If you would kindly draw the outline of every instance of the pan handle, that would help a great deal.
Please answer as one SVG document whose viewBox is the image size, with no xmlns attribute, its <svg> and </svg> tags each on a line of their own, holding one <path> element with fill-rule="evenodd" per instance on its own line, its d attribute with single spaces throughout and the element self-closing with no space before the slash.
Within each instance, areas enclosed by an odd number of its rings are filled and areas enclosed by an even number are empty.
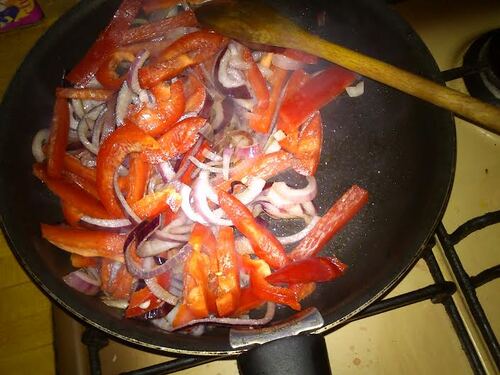
<svg viewBox="0 0 500 375">
<path fill-rule="evenodd" d="M 311 335 L 302 335 L 287 337 L 265 343 L 254 348 L 240 355 L 237 360 L 238 367 L 240 375 L 331 375 L 331 371 L 327 348 L 324 337 L 318 334 Z"/>
</svg>

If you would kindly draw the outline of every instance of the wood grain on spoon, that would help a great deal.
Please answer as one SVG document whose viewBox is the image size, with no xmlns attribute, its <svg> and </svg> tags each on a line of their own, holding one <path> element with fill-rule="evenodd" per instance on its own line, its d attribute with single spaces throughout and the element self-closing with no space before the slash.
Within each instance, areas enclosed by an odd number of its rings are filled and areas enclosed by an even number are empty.
<svg viewBox="0 0 500 375">
<path fill-rule="evenodd" d="M 457 91 L 438 84 L 434 82 L 384 62 L 327 41 L 309 33 L 270 7 L 256 1 L 244 1 L 216 1 L 205 3 L 195 11 L 198 20 L 204 25 L 222 34 L 238 40 L 257 43 L 297 49 L 313 54 L 367 77 L 438 106 L 450 110 L 457 115 L 500 135 L 500 109 Z"/>
</svg>

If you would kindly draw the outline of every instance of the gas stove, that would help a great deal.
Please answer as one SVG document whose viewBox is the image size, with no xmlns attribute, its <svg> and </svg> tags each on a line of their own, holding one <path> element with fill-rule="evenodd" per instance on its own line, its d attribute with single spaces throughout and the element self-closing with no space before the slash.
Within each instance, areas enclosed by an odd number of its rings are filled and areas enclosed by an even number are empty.
<svg viewBox="0 0 500 375">
<path fill-rule="evenodd" d="M 446 213 L 435 235 L 427 245 L 421 258 L 412 269 L 388 295 L 326 336 L 333 373 L 351 374 L 414 374 L 431 373 L 454 374 L 498 374 L 498 343 L 494 332 L 500 332 L 500 305 L 498 301 L 500 258 L 498 247 L 500 229 L 500 137 L 465 122 L 457 117 L 457 160 L 455 181 Z M 499 66 L 490 71 L 484 61 L 485 49 L 492 48 L 493 61 L 498 61 L 497 42 L 490 42 L 490 47 L 476 47 L 476 60 L 468 48 L 484 35 L 500 28 L 500 3 L 494 0 L 458 1 L 435 0 L 431 2 L 415 0 L 398 2 L 394 7 L 413 27 L 425 42 L 438 63 L 449 86 L 455 89 L 476 94 L 477 89 L 470 82 L 478 81 L 488 89 L 490 83 L 494 83 Z M 162 374 L 176 371 L 183 375 L 203 373 L 205 375 L 238 374 L 236 361 L 207 358 L 189 358 L 175 359 L 151 353 L 110 340 L 98 332 L 87 329 L 56 308 L 54 312 L 57 366 L 61 374 L 115 373 L 127 372 L 135 374 Z M 493 89 L 485 100 L 495 103 L 497 91 Z"/>
</svg>

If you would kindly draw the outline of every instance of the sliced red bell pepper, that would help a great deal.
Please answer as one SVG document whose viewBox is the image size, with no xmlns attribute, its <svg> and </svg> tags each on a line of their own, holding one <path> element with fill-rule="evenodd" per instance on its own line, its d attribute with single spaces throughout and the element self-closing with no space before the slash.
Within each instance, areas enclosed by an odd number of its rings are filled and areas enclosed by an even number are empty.
<svg viewBox="0 0 500 375">
<path fill-rule="evenodd" d="M 126 199 L 129 204 L 133 204 L 143 198 L 146 188 L 146 186 L 150 171 L 150 165 L 142 154 L 138 153 L 133 153 L 130 158 L 130 162 L 129 173 L 127 177 L 127 182 L 128 186 L 127 191 L 127 197 Z"/>
<path fill-rule="evenodd" d="M 123 215 L 121 207 L 115 195 L 113 180 L 117 169 L 122 163 L 127 155 L 134 152 L 143 152 L 151 163 L 156 163 L 160 161 L 169 159 L 165 154 L 156 140 L 134 125 L 127 123 L 117 129 L 104 141 L 99 150 L 97 157 L 97 188 L 102 203 L 109 213 L 117 217 L 122 217 Z"/>
<path fill-rule="evenodd" d="M 74 173 L 70 172 L 64 169 L 62 173 L 64 180 L 70 183 L 78 186 L 93 197 L 98 200 L 100 199 L 97 190 L 95 182 L 86 179 Z"/>
<path fill-rule="evenodd" d="M 282 130 L 287 134 L 298 129 L 300 125 L 304 123 L 314 112 L 320 109 L 336 97 L 348 86 L 355 80 L 355 74 L 338 66 L 332 66 L 309 79 L 295 94 L 285 100 L 280 109 L 279 116 L 278 129 Z"/>
<path fill-rule="evenodd" d="M 175 328 L 182 326 L 198 318 L 196 318 L 196 317 L 190 310 L 186 304 L 181 304 L 179 307 L 172 323 L 172 327 Z"/>
<path fill-rule="evenodd" d="M 141 8 L 142 0 L 124 0 L 114 15 L 111 21 L 106 28 L 101 34 L 97 40 L 88 51 L 84 57 L 71 71 L 66 77 L 71 83 L 78 86 L 82 86 L 89 82 L 101 64 L 114 50 L 122 42 L 126 30 L 128 29 L 132 21 L 135 19 Z"/>
<path fill-rule="evenodd" d="M 126 237 L 125 235 L 104 231 L 90 230 L 68 227 L 44 224 L 41 224 L 41 231 L 43 237 L 56 246 L 66 251 L 89 257 L 102 257 L 116 260 L 123 261 L 123 247 Z"/>
<path fill-rule="evenodd" d="M 249 240 L 256 255 L 268 263 L 273 268 L 277 269 L 283 267 L 290 262 L 283 246 L 270 231 L 256 221 L 251 211 L 234 196 L 222 190 L 219 190 L 218 197 L 220 206 L 237 229 Z"/>
<path fill-rule="evenodd" d="M 130 28 L 124 32 L 121 42 L 122 45 L 134 43 L 159 38 L 164 36 L 168 36 L 169 32 L 174 29 L 180 27 L 189 27 L 197 25 L 196 17 L 192 11 L 188 10 L 180 13 L 173 17 L 166 18 L 161 20 L 136 27 Z"/>
<path fill-rule="evenodd" d="M 100 262 L 100 258 L 94 257 L 87 257 L 72 253 L 71 255 L 70 253 L 70 259 L 71 263 L 74 268 L 80 268 L 95 267 L 99 266 Z"/>
<path fill-rule="evenodd" d="M 233 228 L 229 227 L 221 227 L 219 231 L 217 242 L 216 258 L 218 261 L 217 294 L 216 303 L 219 316 L 228 316 L 235 312 L 239 305 L 240 291 L 240 283 L 238 263 L 235 247 Z"/>
<path fill-rule="evenodd" d="M 84 216 L 83 213 L 76 208 L 68 202 L 62 201 L 61 200 L 61 204 L 62 212 L 66 222 L 70 225 L 74 227 L 79 227 L 79 223 L 82 216 Z"/>
<path fill-rule="evenodd" d="M 88 100 L 105 101 L 109 99 L 114 92 L 111 90 L 95 88 L 64 88 L 60 87 L 56 89 L 56 97 L 60 98 L 71 99 Z"/>
<path fill-rule="evenodd" d="M 192 112 L 197 113 L 201 111 L 204 106 L 207 95 L 205 87 L 198 77 L 192 73 L 188 75 L 188 76 L 186 81 L 184 85 L 184 93 L 186 100 L 185 112 L 188 113 Z"/>
<path fill-rule="evenodd" d="M 332 280 L 342 275 L 347 266 L 335 257 L 312 257 L 293 262 L 265 277 L 267 281 L 274 284 L 281 283 L 294 284 L 299 283 L 320 282 L 324 282 Z"/>
<path fill-rule="evenodd" d="M 293 72 L 290 77 L 287 83 L 286 88 L 283 99 L 283 102 L 290 99 L 293 95 L 299 91 L 310 78 L 310 75 L 302 69 L 298 69 Z"/>
<path fill-rule="evenodd" d="M 195 144 L 199 137 L 199 131 L 205 124 L 207 120 L 199 117 L 191 117 L 183 120 L 178 123 L 158 139 L 158 142 L 168 157 L 169 158 L 176 157 L 186 152 Z"/>
<path fill-rule="evenodd" d="M 320 162 L 323 133 L 321 118 L 320 113 L 317 111 L 310 121 L 306 123 L 302 129 L 289 133 L 286 138 L 279 142 L 283 149 L 293 154 L 297 158 L 294 168 L 298 173 L 310 176 L 314 175 Z"/>
<path fill-rule="evenodd" d="M 287 152 L 281 150 L 276 152 L 261 155 L 255 158 L 241 161 L 233 170 L 228 180 L 215 181 L 214 185 L 220 189 L 225 191 L 229 190 L 233 181 L 240 181 L 245 178 L 256 177 L 267 180 L 292 167 L 294 158 L 293 155 Z"/>
<path fill-rule="evenodd" d="M 273 73 L 270 79 L 271 92 L 270 92 L 268 104 L 266 108 L 257 107 L 255 111 L 249 116 L 249 126 L 257 132 L 267 133 L 274 118 L 278 106 L 282 91 L 288 72 L 275 66 L 273 69 Z"/>
<path fill-rule="evenodd" d="M 152 63 L 144 67 L 139 70 L 139 81 L 142 88 L 149 88 L 154 86 L 159 82 L 172 78 L 176 76 L 188 67 L 202 62 L 208 59 L 217 53 L 226 41 L 221 35 L 203 30 L 201 30 L 186 35 L 180 38 L 169 46 L 166 50 L 159 54 Z"/>
<path fill-rule="evenodd" d="M 50 190 L 62 200 L 68 202 L 84 215 L 101 218 L 110 218 L 110 216 L 102 204 L 95 198 L 82 189 L 77 185 L 63 180 L 49 177 L 40 164 L 35 164 L 33 168 L 33 172 L 41 181 L 45 183 Z"/>
<path fill-rule="evenodd" d="M 120 51 L 116 50 L 109 54 L 103 61 L 100 65 L 96 73 L 95 77 L 103 87 L 111 91 L 119 89 L 126 77 L 126 74 L 119 75 L 117 71 L 118 66 L 124 61 L 129 62 L 127 63 L 132 64 L 136 57 L 132 53 Z"/>
<path fill-rule="evenodd" d="M 252 116 L 249 117 L 249 126 L 254 130 L 258 132 L 265 132 L 264 128 L 269 127 L 266 121 L 262 119 L 269 106 L 269 92 L 266 81 L 252 56 L 251 51 L 247 48 L 243 48 L 242 59 L 249 65 L 249 68 L 244 71 L 254 97 L 256 102 L 252 111 Z"/>
<path fill-rule="evenodd" d="M 128 272 L 125 264 L 116 262 L 108 259 L 103 259 L 100 270 L 101 280 L 101 288 L 104 293 L 115 299 L 119 299 L 128 300 L 133 290 L 134 283 L 135 279 Z"/>
<path fill-rule="evenodd" d="M 289 255 L 294 260 L 299 260 L 314 256 L 322 249 L 325 244 L 353 218 L 368 201 L 368 192 L 355 184 L 344 193 L 340 199 L 335 202 L 325 215 L 321 217 L 317 224 L 313 228 L 299 244 L 295 248 Z"/>
<path fill-rule="evenodd" d="M 234 316 L 239 316 L 245 314 L 254 309 L 256 309 L 263 305 L 266 301 L 262 299 L 254 294 L 251 287 L 248 287 L 241 289 L 239 300 L 239 305 L 237 309 L 234 313 Z"/>
<path fill-rule="evenodd" d="M 159 307 L 165 303 L 157 297 L 146 287 L 134 292 L 130 297 L 129 305 L 125 311 L 125 317 L 128 318 L 136 317 L 144 314 Z"/>
<path fill-rule="evenodd" d="M 306 298 L 314 292 L 316 288 L 316 283 L 312 282 L 308 283 L 293 284 L 289 285 L 289 289 L 293 291 L 296 296 L 297 300 L 299 302 Z"/>
<path fill-rule="evenodd" d="M 64 154 L 63 165 L 64 169 L 77 175 L 81 177 L 91 181 L 95 183 L 96 179 L 96 169 L 87 167 L 82 164 L 77 158 L 69 154 Z"/>
<path fill-rule="evenodd" d="M 167 186 L 165 189 L 155 192 L 147 194 L 141 199 L 132 204 L 131 207 L 135 214 L 142 219 L 151 219 L 162 213 L 167 213 L 169 214 L 174 211 L 177 211 L 181 204 L 181 197 L 178 191 L 172 186 Z"/>
<path fill-rule="evenodd" d="M 317 56 L 309 54 L 305 52 L 299 50 L 288 48 L 287 48 L 281 53 L 284 55 L 292 59 L 302 62 L 306 64 L 316 64 L 319 60 Z"/>
<path fill-rule="evenodd" d="M 130 121 L 150 135 L 155 137 L 161 135 L 175 124 L 183 114 L 185 109 L 185 99 L 184 95 L 183 84 L 180 79 L 168 86 L 162 82 L 150 89 L 156 100 L 156 105 L 153 109 L 148 106 L 144 106 L 138 111 L 131 114 L 128 118 Z"/>
<path fill-rule="evenodd" d="M 300 310 L 301 308 L 296 295 L 292 290 L 284 287 L 275 286 L 266 281 L 266 276 L 269 275 L 269 268 L 263 260 L 253 260 L 244 255 L 243 260 L 244 267 L 248 270 L 250 277 L 250 286 L 253 294 L 263 300 L 287 305 L 295 310 Z"/>
<path fill-rule="evenodd" d="M 63 161 L 66 149 L 68 139 L 70 118 L 69 117 L 69 107 L 66 99 L 60 98 L 56 98 L 54 108 L 47 150 L 47 172 L 49 176 L 57 178 L 61 176 L 63 165 Z"/>
<path fill-rule="evenodd" d="M 195 318 L 203 318 L 208 316 L 209 312 L 209 305 L 207 298 L 208 271 L 210 262 L 207 255 L 197 250 L 193 250 L 185 265 L 185 270 L 183 298 L 183 302 Z"/>
</svg>

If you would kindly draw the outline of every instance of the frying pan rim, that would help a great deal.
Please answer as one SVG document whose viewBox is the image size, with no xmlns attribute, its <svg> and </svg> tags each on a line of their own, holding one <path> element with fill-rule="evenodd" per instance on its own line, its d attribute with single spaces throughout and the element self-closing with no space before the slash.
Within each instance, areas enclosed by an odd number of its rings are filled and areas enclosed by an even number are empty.
<svg viewBox="0 0 500 375">
<path fill-rule="evenodd" d="M 59 305 L 78 319 L 122 341 L 163 353 L 169 353 L 179 355 L 218 356 L 225 355 L 229 356 L 236 355 L 249 349 L 245 348 L 236 350 L 191 350 L 168 347 L 145 342 L 130 336 L 126 336 L 104 326 L 80 313 L 66 303 L 47 287 L 27 263 L 22 256 L 13 240 L 9 234 L 4 219 L 4 214 L 0 211 L 0 226 L 7 242 L 12 252 L 25 271 L 42 291 Z M 434 232 L 442 218 L 450 196 L 455 173 L 456 151 L 456 132 L 453 115 L 448 111 L 446 120 L 451 128 L 453 148 L 451 157 L 452 161 L 446 188 L 443 183 L 443 197 L 442 202 L 431 228 L 419 248 L 399 273 L 392 278 L 381 290 L 352 311 L 341 318 L 331 322 L 325 322 L 324 326 L 311 333 L 318 334 L 328 331 L 341 324 L 351 317 L 364 309 L 383 295 L 401 279 L 419 257 L 423 248 Z M 26 56 L 22 63 L 18 68 L 6 91 L 0 107 L 1 111 L 11 91 L 11 86 L 15 83 L 18 73 L 30 59 L 33 51 L 43 38 L 61 22 L 67 21 L 78 12 L 83 3 L 78 3 L 63 15 L 64 21 L 60 18 L 45 32 Z M 403 26 L 414 36 L 413 40 L 414 46 L 421 53 L 428 56 L 428 63 L 437 75 L 439 71 L 438 66 L 430 52 L 416 32 L 400 17 L 396 17 L 401 26 Z M 387 6 L 386 10 L 392 13 L 396 12 Z M 438 83 L 443 83 L 440 79 Z"/>
</svg>

